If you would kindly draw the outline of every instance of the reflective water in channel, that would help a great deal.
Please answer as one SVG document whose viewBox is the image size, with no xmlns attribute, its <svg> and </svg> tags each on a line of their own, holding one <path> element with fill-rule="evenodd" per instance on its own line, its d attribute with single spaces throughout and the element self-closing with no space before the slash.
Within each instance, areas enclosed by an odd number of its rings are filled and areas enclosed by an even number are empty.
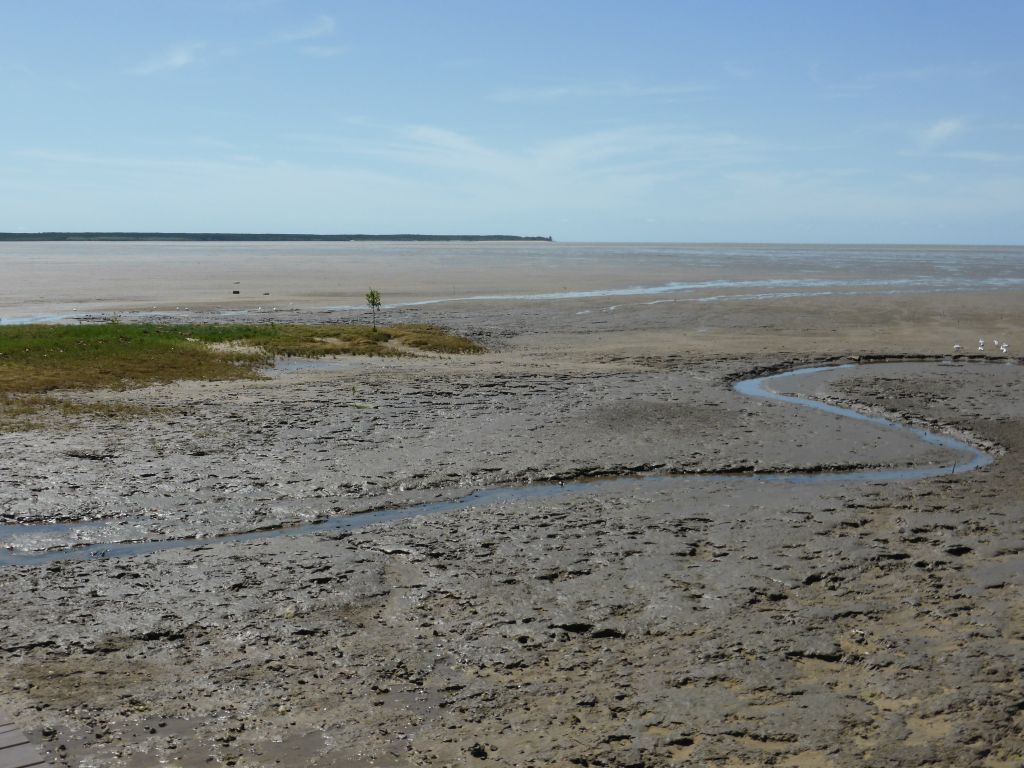
<svg viewBox="0 0 1024 768">
<path fill-rule="evenodd" d="M 651 491 L 705 480 L 748 478 L 753 482 L 805 484 L 840 481 L 869 482 L 907 481 L 972 471 L 991 463 L 993 457 L 961 440 L 803 397 L 778 393 L 772 386 L 791 378 L 856 367 L 851 365 L 804 368 L 738 382 L 734 387 L 737 392 L 752 397 L 769 399 L 874 424 L 884 430 L 909 431 L 923 441 L 950 450 L 950 459 L 946 464 L 900 469 L 885 469 L 842 472 L 786 473 L 699 473 L 668 475 L 619 476 L 563 483 L 540 482 L 525 486 L 499 487 L 479 490 L 458 499 L 387 508 L 359 514 L 332 517 L 313 523 L 200 538 L 90 544 L 42 551 L 17 551 L 11 544 L 16 538 L 32 533 L 76 533 L 106 525 L 107 521 L 28 525 L 0 525 L 0 540 L 8 548 L 0 553 L 0 565 L 38 565 L 59 560 L 98 557 L 125 557 L 187 547 L 206 547 L 213 543 L 231 542 L 346 531 L 421 515 L 469 510 L 473 507 L 534 499 L 551 499 L 583 491 L 597 494 L 605 491 L 628 492 L 631 487 Z"/>
</svg>

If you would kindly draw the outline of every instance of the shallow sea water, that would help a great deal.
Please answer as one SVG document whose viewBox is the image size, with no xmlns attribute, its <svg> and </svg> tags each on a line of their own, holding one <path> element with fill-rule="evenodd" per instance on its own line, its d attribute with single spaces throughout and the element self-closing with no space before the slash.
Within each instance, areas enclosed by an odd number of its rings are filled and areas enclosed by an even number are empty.
<svg viewBox="0 0 1024 768">
<path fill-rule="evenodd" d="M 863 246 L 841 245 L 594 243 L 309 243 L 56 242 L 50 243 L 0 243 L 0 323 L 69 321 L 91 314 L 121 312 L 189 315 L 199 309 L 226 315 L 289 309 L 364 310 L 363 294 L 370 284 L 382 290 L 388 307 L 471 301 L 574 301 L 605 297 L 651 296 L 654 301 L 753 301 L 797 296 L 1006 290 L 1024 288 L 1024 247 L 978 246 Z"/>
</svg>

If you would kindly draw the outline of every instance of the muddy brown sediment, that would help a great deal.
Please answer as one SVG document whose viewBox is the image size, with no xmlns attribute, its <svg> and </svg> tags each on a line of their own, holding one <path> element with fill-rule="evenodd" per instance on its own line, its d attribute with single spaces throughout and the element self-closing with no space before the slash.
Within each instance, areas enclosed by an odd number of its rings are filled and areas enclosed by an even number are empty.
<svg viewBox="0 0 1024 768">
<path fill-rule="evenodd" d="M 510 765 L 1015 765 L 1021 756 L 1022 556 L 1021 530 L 1022 377 L 1019 365 L 910 363 L 903 368 L 865 366 L 814 378 L 805 392 L 968 433 L 1005 450 L 993 466 L 965 475 L 905 483 L 833 482 L 802 487 L 747 478 L 691 480 L 487 506 L 335 534 L 205 546 L 130 558 L 0 569 L 0 702 L 24 729 L 62 765 Z M 260 382 L 176 385 L 103 396 L 153 406 L 153 415 L 136 421 L 97 421 L 90 429 L 1 435 L 0 504 L 5 522 L 105 521 L 72 535 L 110 540 L 230 531 L 455 494 L 492 484 L 644 466 L 709 471 L 737 465 L 769 470 L 864 463 L 897 467 L 944 461 L 947 454 L 908 435 L 733 393 L 728 382 L 755 369 L 862 354 L 935 354 L 948 328 L 922 320 L 917 347 L 893 317 L 931 317 L 926 297 L 854 297 L 765 303 L 726 314 L 714 306 L 633 304 L 591 322 L 558 305 L 410 309 L 399 319 L 432 321 L 485 340 L 495 351 L 481 357 L 343 361 L 336 369 L 291 372 Z M 1005 322 L 1012 298 L 979 297 L 970 311 Z M 803 324 L 817 313 L 841 330 L 807 337 Z"/>
</svg>

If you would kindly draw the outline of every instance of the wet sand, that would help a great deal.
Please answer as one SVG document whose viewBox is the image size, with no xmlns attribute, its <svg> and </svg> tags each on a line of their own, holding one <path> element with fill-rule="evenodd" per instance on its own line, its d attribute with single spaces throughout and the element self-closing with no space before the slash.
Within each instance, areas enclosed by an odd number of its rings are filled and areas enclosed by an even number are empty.
<svg viewBox="0 0 1024 768">
<path fill-rule="evenodd" d="M 911 482 L 788 484 L 753 478 L 662 480 L 493 504 L 338 533 L 202 546 L 154 554 L 0 569 L 0 706 L 60 765 L 550 765 L 1011 766 L 1021 761 L 1022 573 L 1023 369 L 987 354 L 988 360 L 859 367 L 798 381 L 802 393 L 965 436 L 997 455 L 994 464 L 971 473 Z M 9 542 L 25 547 L 249 530 L 377 507 L 458 496 L 473 488 L 645 470 L 721 471 L 923 466 L 949 457 L 907 434 L 737 394 L 731 382 L 764 370 L 864 355 L 937 355 L 981 335 L 1024 340 L 1020 291 L 964 292 L 948 295 L 853 296 L 719 302 L 602 299 L 440 304 L 391 310 L 391 322 L 435 322 L 478 339 L 493 351 L 479 357 L 339 361 L 338 366 L 281 372 L 258 382 L 191 384 L 91 395 L 150 407 L 151 415 L 128 421 L 95 420 L 84 428 L 0 435 L 0 523 L 69 523 L 50 539 L 25 531 Z M 295 319 L 330 320 L 335 316 L 303 308 Z"/>
</svg>

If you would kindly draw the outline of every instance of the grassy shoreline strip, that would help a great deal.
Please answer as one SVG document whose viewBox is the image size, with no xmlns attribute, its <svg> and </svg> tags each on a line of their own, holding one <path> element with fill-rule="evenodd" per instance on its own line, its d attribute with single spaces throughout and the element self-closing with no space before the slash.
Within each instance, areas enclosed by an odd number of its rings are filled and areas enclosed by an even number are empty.
<svg viewBox="0 0 1024 768">
<path fill-rule="evenodd" d="M 110 323 L 101 325 L 24 325 L 0 327 L 0 396 L 37 394 L 55 390 L 122 389 L 181 380 L 219 380 L 257 377 L 259 368 L 269 365 L 276 356 L 318 357 L 343 354 L 393 356 L 413 354 L 409 349 L 453 354 L 482 352 L 483 348 L 469 340 L 427 325 L 398 325 L 374 329 L 359 325 L 301 325 L 295 324 L 239 325 L 192 324 L 180 325 Z"/>
</svg>

